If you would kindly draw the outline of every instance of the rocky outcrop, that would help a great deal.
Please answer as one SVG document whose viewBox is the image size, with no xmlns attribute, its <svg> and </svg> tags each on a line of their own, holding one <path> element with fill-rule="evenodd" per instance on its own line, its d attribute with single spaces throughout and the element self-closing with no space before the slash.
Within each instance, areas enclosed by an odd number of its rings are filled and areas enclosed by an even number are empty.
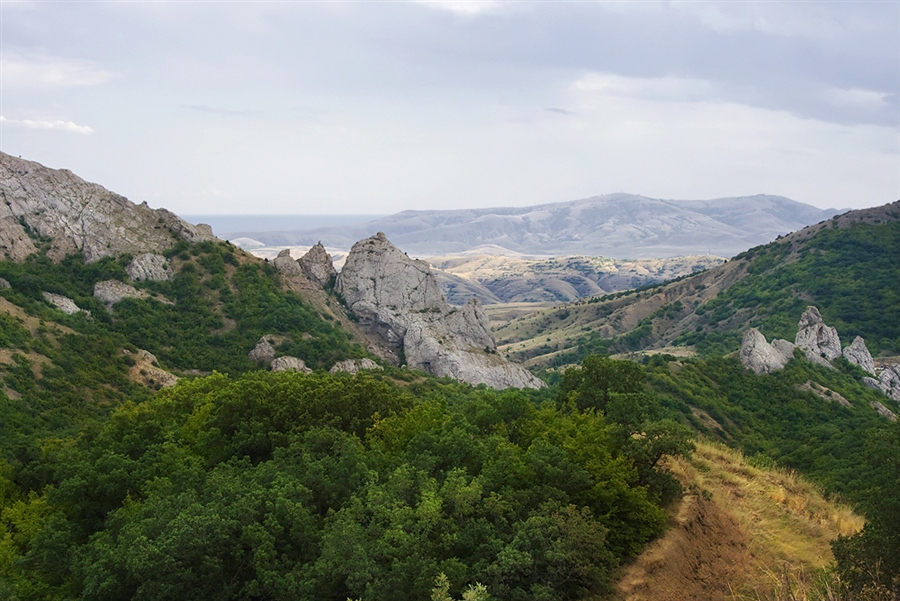
<svg viewBox="0 0 900 601">
<path fill-rule="evenodd" d="M 364 359 L 348 360 L 338 362 L 328 371 L 333 374 L 341 372 L 346 372 L 351 374 L 355 374 L 362 370 L 382 370 L 383 368 L 369 358 L 362 358 Z"/>
<path fill-rule="evenodd" d="M 446 302 L 427 262 L 412 259 L 391 244 L 382 232 L 354 244 L 335 283 L 335 289 L 343 298 L 349 308 L 359 319 L 361 325 L 377 335 L 398 354 L 403 354 L 410 368 L 423 370 L 438 376 L 447 376 L 473 384 L 483 383 L 494 388 L 521 387 L 542 387 L 544 383 L 522 367 L 510 363 L 496 353 L 496 344 L 481 306 L 475 300 L 463 307 L 453 307 Z"/>
<path fill-rule="evenodd" d="M 10 283 L 5 279 L 4 278 L 0 278 L 0 289 L 10 289 L 11 287 Z"/>
<path fill-rule="evenodd" d="M 787 341 L 778 339 L 769 344 L 759 330 L 754 327 L 744 333 L 740 354 L 740 359 L 744 367 L 753 370 L 756 374 L 768 373 L 782 369 L 793 357 L 794 345 Z"/>
<path fill-rule="evenodd" d="M 801 317 L 798 326 L 798 332 L 795 339 L 795 346 L 805 350 L 808 358 L 813 361 L 821 364 L 823 359 L 827 362 L 842 355 L 840 339 L 835 328 L 825 325 L 817 308 L 809 305 Z"/>
<path fill-rule="evenodd" d="M 138 205 L 98 185 L 87 182 L 67 170 L 56 170 L 0 152 L 0 258 L 19 261 L 37 250 L 36 239 L 43 236 L 51 241 L 47 256 L 58 261 L 67 255 L 80 252 L 89 263 L 108 256 L 157 252 L 170 248 L 182 239 L 192 242 L 215 239 L 209 227 L 191 225 L 165 209 L 153 210 L 145 203 Z"/>
<path fill-rule="evenodd" d="M 127 350 L 122 350 L 125 355 L 133 357 L 134 363 L 129 371 L 129 378 L 150 388 L 157 389 L 170 387 L 175 385 L 178 380 L 177 376 L 163 369 L 158 366 L 156 357 L 151 353 L 145 350 L 140 349 L 134 354 Z"/>
<path fill-rule="evenodd" d="M 271 361 L 271 371 L 275 372 L 290 371 L 294 371 L 304 373 L 312 373 L 312 370 L 306 366 L 303 360 L 295 357 L 287 356 L 281 356 L 283 357 L 278 357 Z"/>
<path fill-rule="evenodd" d="M 166 281 L 171 279 L 173 275 L 165 257 L 161 255 L 153 253 L 144 253 L 134 257 L 125 269 L 132 281 Z"/>
<path fill-rule="evenodd" d="M 874 361 L 862 337 L 857 336 L 850 345 L 844 348 L 842 352 L 843 356 L 851 363 L 858 365 L 864 370 L 875 377 L 876 373 Z"/>
<path fill-rule="evenodd" d="M 277 270 L 288 275 L 301 275 L 303 272 L 298 262 L 293 259 L 290 254 L 290 249 L 283 249 L 274 260 L 274 265 Z"/>
<path fill-rule="evenodd" d="M 110 307 L 127 298 L 145 298 L 149 296 L 146 292 L 137 289 L 132 286 L 116 280 L 107 280 L 106 281 L 95 283 L 93 296 L 103 303 Z"/>
<path fill-rule="evenodd" d="M 894 400 L 900 402 L 900 364 L 895 364 L 884 367 L 880 374 L 878 379 L 879 387 L 885 395 Z"/>
<path fill-rule="evenodd" d="M 297 261 L 301 269 L 308 279 L 322 286 L 324 286 L 336 276 L 337 272 L 334 266 L 332 258 L 326 251 L 323 245 L 320 242 L 315 245 Z"/>
<path fill-rule="evenodd" d="M 72 315 L 83 311 L 73 300 L 67 297 L 47 292 L 42 292 L 43 297 L 52 305 L 67 315 Z M 91 313 L 84 311 L 88 315 Z"/>
<path fill-rule="evenodd" d="M 877 401 L 872 401 L 872 406 L 875 410 L 878 415 L 891 421 L 897 421 L 897 415 L 892 411 L 886 407 L 881 403 Z"/>
<path fill-rule="evenodd" d="M 248 357 L 251 360 L 266 364 L 271 364 L 275 358 L 276 351 L 275 350 L 274 345 L 277 341 L 271 336 L 262 336 L 253 349 L 249 352 Z"/>
</svg>

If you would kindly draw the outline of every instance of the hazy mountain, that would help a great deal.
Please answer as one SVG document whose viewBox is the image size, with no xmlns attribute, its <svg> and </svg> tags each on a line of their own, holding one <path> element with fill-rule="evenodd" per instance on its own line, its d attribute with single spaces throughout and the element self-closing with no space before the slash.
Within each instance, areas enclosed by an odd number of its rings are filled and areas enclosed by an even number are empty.
<svg viewBox="0 0 900 601">
<path fill-rule="evenodd" d="M 498 208 L 432 211 L 406 211 L 357 225 L 306 230 L 266 232 L 236 231 L 233 237 L 247 237 L 272 245 L 311 245 L 319 241 L 330 247 L 349 248 L 355 241 L 381 231 L 406 252 L 426 256 L 463 252 L 482 245 L 494 245 L 520 253 L 555 256 L 580 255 L 622 258 L 643 257 L 665 257 L 705 253 L 728 256 L 773 240 L 778 236 L 827 219 L 842 211 L 834 209 L 823 210 L 782 197 L 763 195 L 702 201 L 676 201 L 655 199 L 620 193 L 573 201 L 518 208 Z"/>
</svg>

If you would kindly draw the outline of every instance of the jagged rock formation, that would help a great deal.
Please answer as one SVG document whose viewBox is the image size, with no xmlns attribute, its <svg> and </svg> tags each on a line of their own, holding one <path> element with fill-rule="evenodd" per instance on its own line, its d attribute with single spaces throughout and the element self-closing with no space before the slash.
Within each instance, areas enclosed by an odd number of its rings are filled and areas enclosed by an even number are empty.
<svg viewBox="0 0 900 601">
<path fill-rule="evenodd" d="M 489 328 L 487 317 L 476 300 L 463 307 L 453 307 L 446 302 L 427 262 L 411 259 L 389 242 L 382 232 L 354 244 L 335 283 L 335 290 L 342 295 L 347 305 L 360 319 L 360 323 L 375 333 L 398 354 L 403 353 L 410 368 L 423 370 L 438 376 L 447 376 L 473 384 L 483 383 L 494 388 L 521 387 L 542 387 L 544 383 L 522 367 L 510 363 L 496 353 L 496 344 Z"/>
<path fill-rule="evenodd" d="M 0 152 L 0 257 L 18 261 L 37 250 L 36 238 L 46 238 L 50 244 L 48 255 L 53 261 L 80 251 L 88 263 L 104 257 L 162 251 L 175 245 L 179 238 L 192 242 L 215 239 L 209 227 L 191 225 L 165 209 L 153 210 L 145 203 L 138 205 L 96 184 L 88 183 L 67 170 L 56 170 Z"/>
<path fill-rule="evenodd" d="M 173 276 L 172 272 L 168 265 L 165 257 L 161 255 L 153 253 L 144 253 L 134 257 L 130 263 L 126 267 L 126 272 L 133 281 L 165 281 L 170 280 Z"/>
<path fill-rule="evenodd" d="M 288 371 L 295 371 L 303 373 L 312 373 L 312 370 L 306 366 L 304 360 L 291 356 L 282 356 L 274 359 L 271 363 L 271 371 L 275 372 Z"/>
<path fill-rule="evenodd" d="M 873 384 L 868 384 L 873 388 L 882 391 L 885 395 L 894 400 L 900 402 L 900 365 L 894 364 L 883 368 L 877 380 L 866 378 L 863 380 L 872 380 Z"/>
<path fill-rule="evenodd" d="M 129 371 L 129 377 L 133 380 L 151 388 L 166 388 L 175 385 L 178 380 L 177 376 L 157 366 L 157 358 L 151 353 L 140 348 L 134 355 L 127 350 L 123 350 L 123 354 L 132 356 L 135 362 Z"/>
<path fill-rule="evenodd" d="M 249 352 L 248 357 L 251 360 L 266 364 L 271 364 L 275 358 L 275 349 L 273 345 L 277 342 L 272 336 L 262 336 L 259 340 L 254 348 Z"/>
<path fill-rule="evenodd" d="M 348 360 L 338 362 L 328 371 L 333 374 L 340 372 L 347 372 L 351 374 L 355 374 L 362 370 L 382 370 L 382 367 L 369 358 L 362 358 L 364 359 Z"/>
<path fill-rule="evenodd" d="M 52 305 L 67 315 L 72 315 L 83 311 L 73 300 L 67 297 L 47 292 L 42 292 L 43 297 Z M 89 316 L 89 312 L 85 311 Z"/>
<path fill-rule="evenodd" d="M 756 374 L 768 373 L 782 369 L 793 357 L 794 345 L 787 341 L 778 339 L 769 344 L 757 328 L 752 328 L 744 333 L 740 355 L 740 359 L 745 368 L 752 369 Z"/>
<path fill-rule="evenodd" d="M 297 262 L 308 279 L 322 286 L 326 285 L 332 278 L 336 277 L 337 272 L 334 266 L 332 257 L 326 251 L 323 245 L 320 242 L 310 248 Z"/>
<path fill-rule="evenodd" d="M 799 329 L 795 339 L 795 346 L 805 350 L 808 358 L 813 362 L 822 363 L 821 359 L 829 361 L 842 355 L 840 338 L 835 328 L 825 325 L 818 309 L 814 306 L 808 306 L 801 318 L 798 325 Z"/>
<path fill-rule="evenodd" d="M 283 249 L 274 260 L 273 264 L 278 271 L 290 275 L 301 275 L 303 272 L 298 262 L 293 259 L 290 254 L 290 249 Z"/>
<path fill-rule="evenodd" d="M 866 345 L 864 340 L 861 336 L 857 336 L 850 345 L 844 348 L 842 352 L 844 357 L 851 363 L 858 365 L 864 370 L 875 377 L 876 373 L 874 361 Z"/>
<path fill-rule="evenodd" d="M 117 280 L 107 280 L 95 284 L 93 296 L 109 307 L 111 307 L 122 300 L 128 298 L 145 298 L 149 296 L 147 293 Z"/>
</svg>

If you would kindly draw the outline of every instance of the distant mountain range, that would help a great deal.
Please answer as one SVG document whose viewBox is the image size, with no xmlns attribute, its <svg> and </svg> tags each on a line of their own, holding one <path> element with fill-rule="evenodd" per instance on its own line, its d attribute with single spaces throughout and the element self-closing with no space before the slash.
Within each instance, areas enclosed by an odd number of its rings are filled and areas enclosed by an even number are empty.
<svg viewBox="0 0 900 601">
<path fill-rule="evenodd" d="M 843 212 L 837 209 L 821 209 L 782 197 L 766 195 L 698 201 L 664 200 L 620 193 L 580 200 L 527 207 L 420 211 L 410 210 L 355 225 L 304 230 L 259 232 L 245 231 L 231 233 L 229 239 L 248 238 L 270 246 L 311 245 L 320 241 L 328 247 L 349 248 L 355 241 L 381 231 L 402 250 L 418 256 L 432 256 L 464 252 L 487 245 L 503 249 L 529 255 L 558 256 L 581 255 L 619 258 L 662 257 L 703 254 L 730 256 Z"/>
</svg>

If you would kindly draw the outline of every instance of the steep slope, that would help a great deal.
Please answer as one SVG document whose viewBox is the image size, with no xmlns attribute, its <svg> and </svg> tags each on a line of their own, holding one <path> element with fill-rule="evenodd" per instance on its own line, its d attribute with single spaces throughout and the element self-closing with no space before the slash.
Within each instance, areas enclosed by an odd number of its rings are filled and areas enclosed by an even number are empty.
<svg viewBox="0 0 900 601">
<path fill-rule="evenodd" d="M 419 256 L 431 256 L 465 251 L 483 245 L 494 245 L 517 252 L 549 256 L 583 255 L 622 258 L 655 257 L 706 254 L 730 256 L 799 228 L 831 217 L 837 210 L 822 210 L 781 197 L 764 195 L 706 201 L 683 201 L 661 200 L 626 194 L 613 194 L 581 200 L 519 208 L 502 208 L 441 211 L 406 211 L 357 226 L 294 232 L 235 232 L 232 237 L 244 236 L 273 245 L 313 244 L 319 240 L 328 246 L 346 248 L 359 239 L 383 230 L 401 249 Z"/>
<path fill-rule="evenodd" d="M 163 251 L 172 247 L 181 239 L 191 243 L 215 239 L 209 226 L 191 225 L 165 209 L 152 209 L 145 203 L 138 205 L 96 184 L 87 182 L 67 170 L 56 170 L 0 152 L 0 257 L 20 261 L 46 244 L 48 256 L 57 261 L 70 254 L 80 252 L 88 263 L 105 257 Z"/>
<path fill-rule="evenodd" d="M 900 254 L 900 201 L 888 205 L 850 212 L 741 254 L 724 264 L 695 275 L 652 288 L 595 298 L 539 312 L 515 321 L 495 332 L 502 351 L 531 365 L 571 364 L 590 351 L 622 352 L 678 346 L 695 347 L 702 353 L 728 353 L 738 348 L 744 328 L 757 327 L 767 336 L 793 340 L 798 316 L 809 303 L 818 306 L 827 322 L 840 330 L 845 337 L 863 336 L 874 354 L 900 354 L 900 301 L 896 286 L 900 273 L 896 259 Z"/>
</svg>

